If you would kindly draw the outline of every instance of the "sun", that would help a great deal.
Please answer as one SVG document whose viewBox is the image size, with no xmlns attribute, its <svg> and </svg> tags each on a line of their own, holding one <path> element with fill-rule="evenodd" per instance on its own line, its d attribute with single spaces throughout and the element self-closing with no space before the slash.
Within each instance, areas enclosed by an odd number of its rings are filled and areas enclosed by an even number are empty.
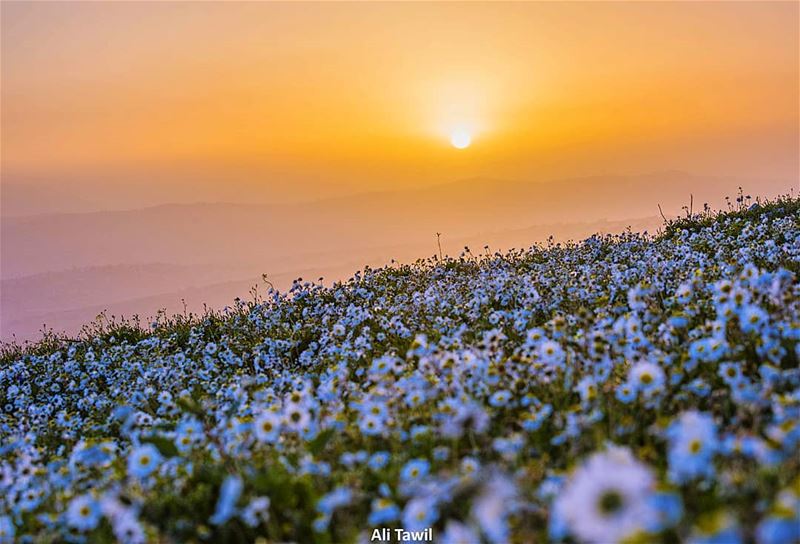
<svg viewBox="0 0 800 544">
<path fill-rule="evenodd" d="M 452 146 L 458 149 L 464 149 L 470 146 L 472 139 L 470 133 L 465 130 L 456 130 L 451 133 L 450 140 Z"/>
</svg>

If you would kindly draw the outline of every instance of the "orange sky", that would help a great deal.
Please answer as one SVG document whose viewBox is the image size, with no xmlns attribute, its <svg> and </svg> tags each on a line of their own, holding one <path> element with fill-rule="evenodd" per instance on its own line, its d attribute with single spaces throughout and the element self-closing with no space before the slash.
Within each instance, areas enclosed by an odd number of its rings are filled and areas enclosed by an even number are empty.
<svg viewBox="0 0 800 544">
<path fill-rule="evenodd" d="M 266 273 L 283 290 L 297 277 L 342 279 L 361 266 L 413 260 L 440 250 L 455 256 L 464 247 L 521 248 L 552 235 L 560 240 L 631 228 L 651 231 L 661 225 L 659 210 L 674 216 L 689 202 L 720 207 L 740 189 L 755 196 L 772 196 L 797 188 L 800 146 L 798 2 L 758 2 L 318 3 L 110 1 L 92 2 L 0 2 L 0 337 L 36 338 L 42 324 L 74 332 L 105 308 L 111 314 L 152 316 L 159 307 L 174 311 L 221 308 L 248 291 Z M 453 131 L 468 131 L 473 145 L 457 150 L 449 143 Z"/>
<path fill-rule="evenodd" d="M 135 183 L 150 178 L 225 180 L 226 174 L 274 191 L 275 199 L 449 181 L 474 175 L 522 179 L 677 168 L 703 174 L 796 177 L 798 125 L 798 3 L 677 3 L 388 4 L 146 3 L 2 3 L 2 161 L 4 182 L 71 182 L 104 179 L 108 183 Z M 447 135 L 460 126 L 473 132 L 473 145 L 464 151 L 451 148 Z"/>
</svg>

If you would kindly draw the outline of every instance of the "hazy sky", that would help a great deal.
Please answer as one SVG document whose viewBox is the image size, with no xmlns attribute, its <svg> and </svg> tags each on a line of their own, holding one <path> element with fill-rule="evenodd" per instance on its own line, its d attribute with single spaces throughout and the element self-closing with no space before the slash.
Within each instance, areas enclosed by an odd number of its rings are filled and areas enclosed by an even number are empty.
<svg viewBox="0 0 800 544">
<path fill-rule="evenodd" d="M 521 247 L 552 234 L 561 239 L 632 225 L 639 229 L 657 228 L 659 204 L 670 215 L 691 201 L 719 206 L 741 186 L 754 195 L 774 195 L 798 186 L 799 3 L 593 2 L 503 3 L 17 2 L 0 1 L 0 152 L 0 308 L 0 336 L 35 337 L 42 324 L 73 332 L 105 308 L 118 315 L 153 315 L 157 309 L 221 307 L 247 292 L 264 271 L 283 289 L 296 277 L 344 278 L 362 265 L 414 259 L 438 250 L 435 234 L 440 232 L 443 251 L 456 255 L 464 246 Z M 462 150 L 450 144 L 454 133 L 469 135 L 473 144 Z M 222 203 L 283 203 L 248 206 Z"/>
<path fill-rule="evenodd" d="M 248 184 L 256 194 L 275 200 L 450 181 L 474 175 L 536 180 L 556 176 L 679 169 L 705 174 L 796 178 L 798 166 L 798 2 L 437 4 L 311 3 L 300 4 L 167 2 L 81 3 L 3 1 L 2 6 L 2 163 L 3 183 L 56 183 L 89 192 L 91 183 L 122 189 L 150 182 L 166 201 L 175 200 L 186 183 L 195 183 L 196 194 L 235 200 L 237 195 L 216 191 L 226 184 Z M 474 144 L 464 151 L 452 148 L 448 136 L 457 129 L 471 132 Z"/>
</svg>

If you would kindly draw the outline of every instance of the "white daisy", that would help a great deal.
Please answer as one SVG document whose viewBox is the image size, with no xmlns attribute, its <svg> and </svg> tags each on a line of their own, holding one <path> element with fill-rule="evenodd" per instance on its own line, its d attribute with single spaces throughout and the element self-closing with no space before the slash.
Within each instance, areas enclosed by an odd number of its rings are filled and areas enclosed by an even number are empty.
<svg viewBox="0 0 800 544">
<path fill-rule="evenodd" d="M 581 541 L 602 544 L 618 542 L 647 527 L 654 514 L 647 497 L 651 494 L 655 481 L 651 470 L 633 457 L 629 449 L 620 447 L 612 447 L 608 451 L 594 454 L 573 474 L 554 503 L 555 514 L 565 523 L 569 531 Z"/>
</svg>

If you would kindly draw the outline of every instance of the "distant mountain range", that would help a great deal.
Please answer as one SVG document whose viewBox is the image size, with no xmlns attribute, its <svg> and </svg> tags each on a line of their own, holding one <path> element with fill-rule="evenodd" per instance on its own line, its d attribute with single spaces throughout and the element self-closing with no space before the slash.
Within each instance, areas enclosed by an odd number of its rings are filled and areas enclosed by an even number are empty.
<svg viewBox="0 0 800 544">
<path fill-rule="evenodd" d="M 420 189 L 370 193 L 287 205 L 255 204 L 169 204 L 132 210 L 2 217 L 0 333 L 5 340 L 14 334 L 23 339 L 34 336 L 43 323 L 71 332 L 106 308 L 119 314 L 153 315 L 159 308 L 182 312 L 182 297 L 195 312 L 205 303 L 217 308 L 248 292 L 266 271 L 283 287 L 304 271 L 307 277 L 344 278 L 363 264 L 381 265 L 393 258 L 406 260 L 432 255 L 437 251 L 435 233 L 441 232 L 445 252 L 456 255 L 467 243 L 479 249 L 487 244 L 493 249 L 525 246 L 554 234 L 557 239 L 580 238 L 597 231 L 612 232 L 630 226 L 637 230 L 658 228 L 660 204 L 665 214 L 677 215 L 692 195 L 696 211 L 706 202 L 716 207 L 723 206 L 725 194 L 734 198 L 739 186 L 754 195 L 771 196 L 789 191 L 797 182 L 759 182 L 726 178 L 699 177 L 680 172 L 665 172 L 639 176 L 603 176 L 536 183 L 478 178 Z"/>
</svg>

